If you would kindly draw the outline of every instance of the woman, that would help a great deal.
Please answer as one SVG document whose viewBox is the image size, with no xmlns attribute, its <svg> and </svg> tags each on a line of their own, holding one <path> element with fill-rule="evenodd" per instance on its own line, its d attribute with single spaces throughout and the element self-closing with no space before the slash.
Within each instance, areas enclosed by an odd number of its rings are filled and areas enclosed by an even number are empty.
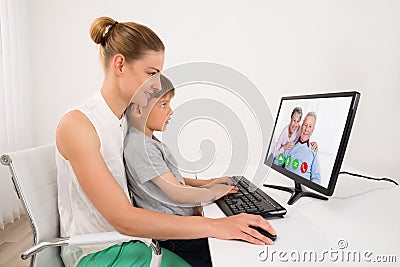
<svg viewBox="0 0 400 267">
<path fill-rule="evenodd" d="M 302 116 L 302 108 L 300 107 L 295 107 L 292 112 L 291 115 L 291 119 L 289 125 L 286 126 L 282 131 L 275 147 L 274 154 L 274 158 L 278 156 L 279 154 L 284 152 L 284 150 L 287 150 L 293 148 L 294 144 L 298 139 L 300 135 L 299 126 Z"/>
<path fill-rule="evenodd" d="M 243 214 L 226 218 L 212 219 L 196 216 L 178 216 L 165 214 L 134 207 L 129 200 L 122 155 L 126 124 L 123 114 L 130 101 L 145 107 L 152 93 L 160 88 L 159 74 L 163 67 L 164 59 L 164 45 L 155 33 L 145 26 L 133 22 L 119 23 L 108 17 L 99 17 L 92 23 L 90 31 L 91 37 L 95 43 L 100 45 L 100 57 L 104 70 L 104 80 L 99 93 L 77 108 L 65 114 L 59 123 L 56 133 L 56 154 L 58 177 L 61 236 L 66 236 L 113 231 L 117 231 L 126 235 L 159 239 L 193 239 L 211 237 L 222 239 L 240 239 L 256 244 L 269 244 L 273 242 L 249 226 L 261 227 L 270 232 L 276 233 L 270 224 L 260 216 Z M 66 266 L 135 266 L 148 265 L 151 256 L 150 249 L 140 242 L 131 241 L 127 243 L 73 248 L 63 248 L 62 256 Z M 168 262 L 173 262 L 173 266 L 184 266 L 188 263 L 165 249 L 162 263 L 166 267 Z"/>
<path fill-rule="evenodd" d="M 275 147 L 274 154 L 274 158 L 275 158 L 286 150 L 292 149 L 294 145 L 298 140 L 300 136 L 301 131 L 299 125 L 300 127 L 300 123 L 302 116 L 302 107 L 295 107 L 291 114 L 291 118 L 290 122 L 282 131 L 279 137 Z M 310 142 L 311 146 L 314 151 L 318 153 L 318 146 L 317 142 Z"/>
</svg>

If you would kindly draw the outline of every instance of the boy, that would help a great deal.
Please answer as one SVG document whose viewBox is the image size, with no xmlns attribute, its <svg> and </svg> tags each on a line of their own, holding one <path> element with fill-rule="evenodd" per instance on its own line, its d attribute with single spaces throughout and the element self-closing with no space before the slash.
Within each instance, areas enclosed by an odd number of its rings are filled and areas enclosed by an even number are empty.
<svg viewBox="0 0 400 267">
<path fill-rule="evenodd" d="M 130 127 L 124 143 L 124 156 L 129 190 L 134 203 L 140 207 L 156 211 L 172 214 L 186 216 L 195 215 L 195 203 L 213 201 L 229 192 L 236 192 L 238 188 L 232 188 L 231 181 L 228 177 L 206 180 L 198 180 L 182 177 L 178 170 L 177 163 L 167 146 L 162 143 L 153 136 L 153 131 L 164 131 L 173 113 L 169 103 L 174 95 L 174 89 L 172 84 L 165 76 L 161 75 L 161 91 L 154 92 L 147 107 L 143 108 L 131 103 L 126 112 Z M 161 241 L 159 245 L 171 250 L 186 260 L 193 266 L 211 266 L 207 239 L 198 239 L 196 240 L 171 240 Z"/>
</svg>

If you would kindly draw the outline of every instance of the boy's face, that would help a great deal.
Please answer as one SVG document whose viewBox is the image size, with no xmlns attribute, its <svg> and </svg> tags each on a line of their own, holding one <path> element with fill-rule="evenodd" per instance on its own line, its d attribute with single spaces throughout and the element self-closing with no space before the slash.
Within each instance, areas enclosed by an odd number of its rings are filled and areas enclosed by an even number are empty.
<svg viewBox="0 0 400 267">
<path fill-rule="evenodd" d="M 157 101 L 152 108 L 152 109 L 149 114 L 148 118 L 146 122 L 146 127 L 153 131 L 163 131 L 165 130 L 168 123 L 173 112 L 170 106 L 171 97 L 170 94 L 166 94 Z"/>
</svg>

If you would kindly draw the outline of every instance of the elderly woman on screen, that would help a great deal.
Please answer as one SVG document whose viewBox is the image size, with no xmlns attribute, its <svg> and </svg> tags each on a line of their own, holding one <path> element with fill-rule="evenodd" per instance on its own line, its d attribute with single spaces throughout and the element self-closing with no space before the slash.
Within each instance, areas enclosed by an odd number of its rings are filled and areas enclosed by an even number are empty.
<svg viewBox="0 0 400 267">
<path fill-rule="evenodd" d="M 300 122 L 302 118 L 302 107 L 295 107 L 292 112 L 290 122 L 282 131 L 277 142 L 275 147 L 273 156 L 276 157 L 280 154 L 287 150 L 292 149 L 294 145 L 298 140 L 300 136 Z M 318 144 L 315 142 L 311 142 L 312 149 L 316 152 L 318 152 Z"/>
</svg>

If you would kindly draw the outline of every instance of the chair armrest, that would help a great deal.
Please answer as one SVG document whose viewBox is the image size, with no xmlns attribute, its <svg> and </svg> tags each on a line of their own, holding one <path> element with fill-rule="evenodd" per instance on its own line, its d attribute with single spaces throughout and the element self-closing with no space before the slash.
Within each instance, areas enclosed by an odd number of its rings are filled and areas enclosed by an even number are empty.
<svg viewBox="0 0 400 267">
<path fill-rule="evenodd" d="M 148 245 L 151 243 L 151 239 L 145 238 L 139 238 L 125 235 L 121 234 L 120 233 L 115 231 L 116 232 L 107 232 L 90 234 L 78 235 L 69 237 L 69 246 L 74 246 L 74 247 L 78 246 L 95 245 L 108 243 L 123 242 L 127 242 L 133 240 L 137 240 L 142 242 Z"/>
<path fill-rule="evenodd" d="M 127 242 L 133 240 L 137 240 L 144 243 L 152 249 L 154 255 L 161 255 L 161 249 L 157 241 L 152 239 L 144 238 L 140 238 L 124 235 L 117 232 L 106 232 L 102 233 L 80 235 L 62 238 L 58 238 L 47 241 L 44 241 L 30 248 L 21 254 L 21 258 L 25 260 L 31 256 L 35 254 L 48 247 L 63 246 L 77 246 L 94 245 L 110 243 L 123 242 Z"/>
<path fill-rule="evenodd" d="M 68 246 L 69 242 L 69 238 L 57 238 L 49 241 L 45 241 L 33 246 L 21 254 L 21 258 L 24 260 L 25 260 L 41 251 L 46 248 L 50 247 L 61 246 Z"/>
<path fill-rule="evenodd" d="M 121 234 L 118 232 L 103 232 L 105 233 L 87 234 L 85 235 L 71 236 L 69 240 L 69 246 L 77 246 L 92 245 L 108 243 L 123 242 L 127 242 L 133 240 L 137 240 L 144 243 L 152 249 L 155 255 L 161 255 L 161 250 L 157 241 L 147 238 L 139 238 Z"/>
</svg>

